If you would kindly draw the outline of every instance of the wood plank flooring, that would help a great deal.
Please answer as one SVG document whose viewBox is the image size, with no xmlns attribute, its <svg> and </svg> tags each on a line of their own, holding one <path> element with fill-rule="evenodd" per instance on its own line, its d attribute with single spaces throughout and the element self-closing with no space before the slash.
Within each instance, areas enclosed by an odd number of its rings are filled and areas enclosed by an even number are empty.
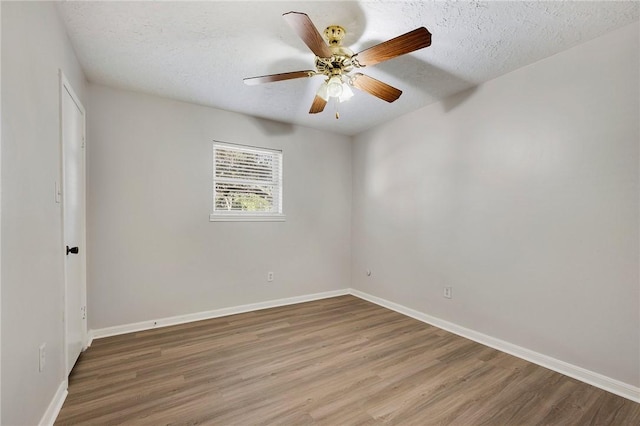
<svg viewBox="0 0 640 426">
<path fill-rule="evenodd" d="M 140 424 L 291 425 L 312 424 L 335 425 L 390 424 L 413 425 L 450 424 L 461 425 L 640 425 L 640 405 L 578 381 L 351 296 L 334 298 L 236 315 L 96 340 L 80 358 L 70 377 L 69 394 L 57 420 L 56 425 L 87 424 Z"/>
</svg>

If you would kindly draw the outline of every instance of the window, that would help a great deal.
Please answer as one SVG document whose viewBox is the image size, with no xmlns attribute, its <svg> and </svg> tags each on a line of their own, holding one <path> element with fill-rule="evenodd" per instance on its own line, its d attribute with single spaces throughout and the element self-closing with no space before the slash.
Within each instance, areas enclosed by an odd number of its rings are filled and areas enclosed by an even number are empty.
<svg viewBox="0 0 640 426">
<path fill-rule="evenodd" d="M 264 149 L 224 143 L 214 142 L 213 147 L 213 212 L 210 216 L 210 221 L 247 220 L 284 220 L 282 208 L 282 152 L 277 150 Z"/>
</svg>

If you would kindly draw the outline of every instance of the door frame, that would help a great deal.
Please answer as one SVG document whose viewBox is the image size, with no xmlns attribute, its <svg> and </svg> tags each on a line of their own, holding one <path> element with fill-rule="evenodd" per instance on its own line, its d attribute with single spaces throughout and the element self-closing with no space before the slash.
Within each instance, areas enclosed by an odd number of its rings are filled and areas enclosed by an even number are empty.
<svg viewBox="0 0 640 426">
<path fill-rule="evenodd" d="M 61 69 L 59 73 L 60 89 L 59 95 L 60 169 L 60 183 L 59 187 L 62 192 L 61 201 L 61 251 L 63 267 L 63 284 L 64 288 L 63 295 L 63 344 L 64 354 L 62 362 L 65 380 L 68 376 L 67 367 L 68 358 L 67 311 L 67 293 L 68 289 L 67 280 L 66 253 L 64 249 L 66 245 L 65 236 L 65 230 L 64 175 L 64 157 L 65 153 L 64 146 L 63 123 L 64 117 L 63 110 L 65 91 L 71 98 L 83 115 L 82 124 L 82 141 L 83 147 L 81 156 L 83 164 L 81 177 L 84 183 L 83 201 L 80 212 L 81 222 L 80 227 L 81 237 L 77 244 L 82 248 L 78 254 L 80 258 L 82 279 L 81 286 L 81 302 L 84 309 L 84 317 L 82 323 L 82 350 L 86 350 L 88 341 L 86 305 L 87 299 L 86 260 L 86 178 L 86 111 L 79 98 Z"/>
<path fill-rule="evenodd" d="M 2 178 L 1 180 L 2 172 L 1 174 L 2 145 L 1 141 L 2 137 L 2 122 L 1 101 L 0 104 L 0 222 L 1 224 L 2 208 Z M 2 266 L 1 241 L 2 241 L 1 234 L 1 225 L 0 227 L 0 320 L 2 316 L 1 313 L 1 298 L 2 290 L 1 275 Z M 1 360 L 2 348 L 2 342 L 1 329 L 0 331 L 0 383 L 2 383 L 2 370 L 1 366 L 2 364 Z M 0 389 L 0 424 L 2 420 L 2 394 Z M 0 23 L 1 21 L 1 13 L 2 7 L 0 7 Z M 0 33 L 0 46 L 2 45 L 1 40 L 1 30 Z M 2 98 L 1 93 L 1 83 L 0 86 L 0 99 Z M 0 67 L 0 82 L 1 80 L 1 65 Z"/>
</svg>

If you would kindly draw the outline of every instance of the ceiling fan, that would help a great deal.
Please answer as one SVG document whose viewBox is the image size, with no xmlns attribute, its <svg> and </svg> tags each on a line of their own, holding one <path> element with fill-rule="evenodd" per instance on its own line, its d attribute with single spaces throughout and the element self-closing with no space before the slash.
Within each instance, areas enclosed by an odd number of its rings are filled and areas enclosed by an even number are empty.
<svg viewBox="0 0 640 426">
<path fill-rule="evenodd" d="M 328 42 L 325 42 L 307 14 L 299 12 L 289 12 L 282 15 L 285 20 L 316 56 L 315 63 L 315 70 L 296 71 L 248 78 L 244 79 L 245 84 L 252 85 L 322 75 L 325 79 L 314 99 L 309 114 L 322 112 L 330 98 L 335 98 L 337 102 L 343 102 L 354 96 L 350 86 L 359 89 L 388 102 L 393 102 L 399 98 L 403 91 L 359 72 L 351 73 L 354 69 L 373 65 L 430 46 L 431 42 L 431 34 L 426 28 L 422 27 L 354 54 L 349 48 L 342 46 L 342 40 L 346 34 L 345 28 L 337 25 L 328 26 L 323 33 Z M 335 118 L 339 118 L 338 111 Z"/>
</svg>

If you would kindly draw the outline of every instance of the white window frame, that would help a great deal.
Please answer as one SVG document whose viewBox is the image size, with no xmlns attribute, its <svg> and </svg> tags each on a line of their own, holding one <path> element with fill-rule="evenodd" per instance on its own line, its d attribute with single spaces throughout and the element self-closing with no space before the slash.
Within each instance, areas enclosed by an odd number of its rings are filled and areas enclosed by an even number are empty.
<svg viewBox="0 0 640 426">
<path fill-rule="evenodd" d="M 283 155 L 282 150 L 223 142 L 219 141 L 213 141 L 212 158 L 213 163 L 212 168 L 213 175 L 212 176 L 212 212 L 210 215 L 210 221 L 214 222 L 221 221 L 284 221 L 286 217 L 283 212 Z M 228 149 L 240 151 L 264 153 L 274 154 L 279 156 L 279 171 L 277 184 L 280 192 L 279 197 L 278 212 L 262 212 L 236 211 L 216 210 L 215 200 L 216 198 L 216 148 Z"/>
</svg>

